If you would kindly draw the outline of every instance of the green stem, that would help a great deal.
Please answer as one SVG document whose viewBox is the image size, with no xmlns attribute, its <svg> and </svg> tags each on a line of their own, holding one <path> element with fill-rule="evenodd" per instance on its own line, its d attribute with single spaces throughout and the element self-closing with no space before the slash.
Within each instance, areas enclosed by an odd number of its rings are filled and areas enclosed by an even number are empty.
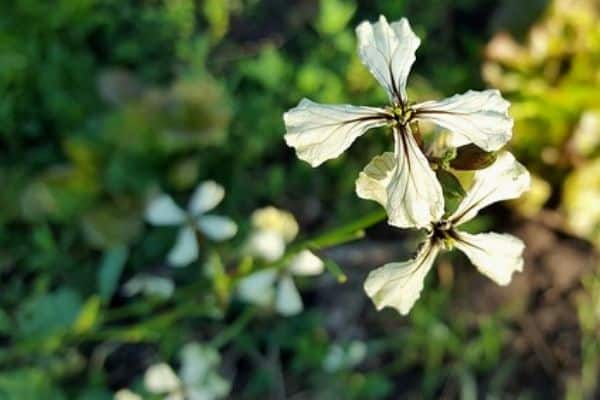
<svg viewBox="0 0 600 400">
<path fill-rule="evenodd" d="M 254 307 L 248 307 L 233 323 L 222 331 L 219 335 L 212 339 L 211 344 L 214 348 L 219 348 L 225 345 L 230 341 L 240 334 L 240 333 L 253 318 L 256 314 L 258 310 Z"/>
</svg>

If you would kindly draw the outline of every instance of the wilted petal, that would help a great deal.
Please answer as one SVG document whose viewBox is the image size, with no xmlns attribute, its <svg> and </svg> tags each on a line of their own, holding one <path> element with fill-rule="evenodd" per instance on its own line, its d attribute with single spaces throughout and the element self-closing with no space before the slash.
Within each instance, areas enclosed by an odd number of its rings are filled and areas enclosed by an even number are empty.
<svg viewBox="0 0 600 400">
<path fill-rule="evenodd" d="M 466 195 L 456 210 L 449 219 L 456 226 L 460 225 L 476 216 L 479 210 L 495 202 L 519 197 L 525 191 L 530 187 L 530 177 L 529 173 L 524 166 L 517 162 L 512 154 L 507 152 L 502 152 L 491 166 L 476 172 L 474 178 L 473 182 Z"/>
<path fill-rule="evenodd" d="M 194 230 L 190 227 L 182 227 L 179 232 L 174 246 L 167 255 L 167 259 L 170 265 L 177 267 L 184 267 L 186 266 L 198 258 L 199 251 L 198 250 L 198 245 Z"/>
<path fill-rule="evenodd" d="M 362 61 L 378 81 L 386 90 L 392 102 L 401 102 L 406 103 L 406 83 L 411 67 L 415 60 L 415 53 L 420 44 L 420 40 L 413 32 L 407 20 L 403 18 L 399 21 L 389 24 L 384 16 L 380 16 L 378 23 L 362 22 L 356 29 L 358 40 L 359 55 Z"/>
<path fill-rule="evenodd" d="M 238 293 L 240 298 L 245 301 L 262 306 L 269 306 L 274 300 L 274 283 L 277 277 L 277 270 L 270 268 L 254 273 L 240 280 L 238 287 Z"/>
<path fill-rule="evenodd" d="M 197 220 L 198 229 L 209 238 L 216 241 L 220 241 L 229 239 L 237 234 L 237 227 L 236 223 L 227 217 L 215 215 L 201 215 Z"/>
<path fill-rule="evenodd" d="M 147 207 L 145 213 L 145 217 L 146 221 L 153 225 L 178 225 L 184 222 L 186 217 L 185 213 L 174 201 L 169 195 L 161 195 L 150 202 Z"/>
<path fill-rule="evenodd" d="M 180 380 L 169 365 L 165 363 L 161 363 L 150 366 L 146 371 L 144 377 L 144 385 L 149 392 L 156 394 L 163 394 L 177 390 L 180 386 Z"/>
<path fill-rule="evenodd" d="M 191 198 L 188 207 L 190 213 L 195 216 L 206 212 L 216 207 L 222 200 L 225 194 L 224 188 L 220 185 L 213 181 L 207 181 L 198 185 Z"/>
<path fill-rule="evenodd" d="M 292 274 L 299 275 L 309 276 L 321 274 L 324 269 L 324 264 L 322 260 L 309 250 L 303 250 L 294 257 L 291 262 L 289 266 L 289 270 Z"/>
<path fill-rule="evenodd" d="M 439 251 L 438 245 L 428 240 L 419 251 L 415 259 L 400 263 L 390 263 L 370 272 L 364 284 L 364 288 L 367 294 L 372 300 L 378 310 L 388 306 L 397 309 L 401 314 L 406 315 L 420 296 L 423 286 L 425 277 L 431 268 L 436 257 Z"/>
<path fill-rule="evenodd" d="M 509 234 L 485 233 L 474 235 L 462 232 L 455 232 L 456 237 L 455 246 L 466 254 L 469 259 L 477 268 L 482 273 L 500 285 L 506 285 L 510 282 L 513 272 L 518 271 L 522 271 L 523 263 L 522 255 L 524 248 L 524 243 L 519 239 Z"/>
<path fill-rule="evenodd" d="M 418 104 L 413 107 L 415 111 L 415 118 L 428 120 L 451 131 L 455 135 L 463 136 L 469 141 L 487 151 L 496 151 L 511 139 L 512 134 L 513 120 L 508 114 L 510 103 L 503 98 L 498 90 L 486 90 L 484 91 L 471 91 L 439 101 L 430 101 Z"/>
<path fill-rule="evenodd" d="M 425 156 L 421 151 L 415 139 L 407 126 L 404 130 L 395 129 L 396 165 L 386 189 L 387 195 L 387 211 L 390 224 L 402 228 L 415 227 L 419 228 L 426 227 L 432 222 L 440 219 L 444 211 L 444 201 L 441 187 Z"/>
<path fill-rule="evenodd" d="M 288 316 L 296 315 L 302 311 L 303 307 L 302 301 L 299 293 L 290 275 L 285 275 L 280 280 L 278 284 L 276 297 L 275 308 L 281 315 Z"/>
<path fill-rule="evenodd" d="M 355 140 L 369 129 L 386 124 L 388 113 L 385 109 L 370 107 L 362 107 L 347 105 L 325 105 L 316 103 L 304 98 L 297 106 L 284 114 L 284 119 L 287 132 L 284 137 L 288 146 L 295 148 L 299 158 L 310 163 L 314 168 L 327 160 L 335 158 L 345 151 Z"/>
</svg>

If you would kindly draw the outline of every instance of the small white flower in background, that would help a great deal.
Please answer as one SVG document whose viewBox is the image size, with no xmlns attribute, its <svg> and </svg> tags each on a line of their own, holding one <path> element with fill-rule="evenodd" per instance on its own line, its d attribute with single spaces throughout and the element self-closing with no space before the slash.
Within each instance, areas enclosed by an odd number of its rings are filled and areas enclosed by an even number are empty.
<svg viewBox="0 0 600 400">
<path fill-rule="evenodd" d="M 131 297 L 140 294 L 150 297 L 157 297 L 165 299 L 170 298 L 174 292 L 175 286 L 172 280 L 168 278 L 145 274 L 140 274 L 133 277 L 124 284 L 123 289 L 125 295 Z"/>
<path fill-rule="evenodd" d="M 114 394 L 114 400 L 142 400 L 142 397 L 128 389 L 121 389 Z"/>
<path fill-rule="evenodd" d="M 146 219 L 148 223 L 157 226 L 181 226 L 174 246 L 168 254 L 167 259 L 170 265 L 177 267 L 184 267 L 197 259 L 199 255 L 199 250 L 196 235 L 197 230 L 208 238 L 215 241 L 221 241 L 229 239 L 237 234 L 237 225 L 230 218 L 206 213 L 216 207 L 223 199 L 225 192 L 223 187 L 212 181 L 207 181 L 198 185 L 193 194 L 186 210 L 181 209 L 170 196 L 163 194 L 151 201 L 146 210 Z"/>
<path fill-rule="evenodd" d="M 240 281 L 238 287 L 239 296 L 242 300 L 265 307 L 274 307 L 281 315 L 288 316 L 297 314 L 303 310 L 302 300 L 293 279 L 293 275 L 300 276 L 313 276 L 323 273 L 324 265 L 321 259 L 308 250 L 302 250 L 289 263 L 281 268 L 268 268 L 252 274 Z M 269 262 L 277 261 L 284 255 L 286 244 L 292 241 L 298 233 L 298 225 L 292 214 L 272 207 L 267 207 L 254 212 L 252 216 L 252 223 L 254 230 L 248 241 L 247 250 L 251 255 Z"/>
<path fill-rule="evenodd" d="M 214 400 L 226 397 L 230 390 L 230 384 L 218 374 L 217 369 L 220 363 L 220 355 L 214 348 L 197 343 L 189 343 L 181 350 L 181 368 L 178 376 L 168 364 L 162 363 L 152 365 L 146 372 L 144 376 L 144 384 L 146 388 L 152 394 L 164 395 L 166 400 Z"/>
<path fill-rule="evenodd" d="M 384 16 L 380 16 L 378 23 L 363 22 L 356 28 L 359 55 L 362 61 L 377 80 L 387 91 L 391 104 L 385 108 L 344 105 L 323 105 L 304 99 L 294 108 L 284 114 L 286 129 L 285 139 L 287 144 L 296 149 L 298 157 L 315 167 L 327 160 L 338 157 L 359 137 L 372 128 L 388 125 L 392 127 L 395 141 L 394 152 L 388 160 L 393 166 L 391 178 L 386 182 L 387 188 L 385 195 L 388 200 L 388 214 L 390 223 L 399 227 L 425 227 L 442 216 L 444 203 L 442 191 L 437 179 L 411 130 L 410 124 L 422 120 L 428 120 L 450 131 L 459 138 L 454 144 L 472 143 L 487 151 L 496 151 L 511 138 L 513 121 L 508 114 L 509 103 L 505 101 L 498 90 L 471 91 L 439 101 L 429 101 L 413 105 L 409 102 L 406 92 L 406 83 L 420 40 L 413 32 L 406 18 L 389 25 Z M 364 197 L 364 193 L 358 192 L 359 197 Z"/>
<path fill-rule="evenodd" d="M 367 354 L 367 348 L 364 342 L 356 340 L 344 345 L 336 343 L 331 346 L 323 362 L 323 367 L 326 372 L 336 372 L 345 369 L 350 369 L 360 364 L 364 359 Z"/>
<path fill-rule="evenodd" d="M 402 314 L 407 314 L 420 296 L 425 278 L 440 250 L 455 247 L 465 253 L 479 271 L 500 285 L 506 285 L 510 282 L 513 272 L 522 270 L 523 262 L 522 253 L 525 246 L 520 239 L 508 234 L 487 233 L 471 234 L 455 229 L 475 217 L 481 209 L 495 202 L 517 198 L 530 187 L 530 174 L 509 152 L 502 152 L 491 166 L 475 173 L 473 182 L 462 201 L 454 212 L 447 218 L 435 221 L 427 228 L 428 236 L 414 259 L 404 262 L 387 264 L 371 272 L 365 281 L 364 288 L 378 310 L 388 306 L 395 308 Z M 382 159 L 368 166 L 365 173 L 368 177 L 368 198 L 380 202 L 384 207 L 388 207 L 385 196 L 386 182 L 390 174 L 389 165 Z"/>
</svg>

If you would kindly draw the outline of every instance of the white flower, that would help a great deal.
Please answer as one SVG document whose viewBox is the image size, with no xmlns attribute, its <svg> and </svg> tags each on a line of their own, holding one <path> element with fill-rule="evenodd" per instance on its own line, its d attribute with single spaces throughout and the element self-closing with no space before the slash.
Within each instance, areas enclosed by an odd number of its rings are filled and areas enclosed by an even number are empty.
<svg viewBox="0 0 600 400">
<path fill-rule="evenodd" d="M 165 395 L 164 400 L 213 400 L 224 398 L 230 392 L 230 384 L 218 374 L 217 369 L 220 363 L 220 355 L 214 348 L 196 343 L 189 343 L 181 350 L 181 368 L 178 376 L 166 362 L 153 365 L 145 372 L 144 383 L 147 390 L 153 394 Z"/>
<path fill-rule="evenodd" d="M 378 309 L 388 306 L 395 308 L 402 314 L 407 314 L 420 296 L 425 278 L 440 250 L 455 247 L 465 253 L 479 271 L 500 285 L 506 285 L 510 282 L 513 272 L 522 270 L 523 262 L 522 254 L 524 246 L 521 240 L 511 235 L 493 233 L 471 234 L 455 229 L 475 217 L 482 208 L 492 203 L 519 197 L 530 186 L 530 176 L 526 169 L 514 159 L 510 153 L 502 152 L 490 167 L 476 172 L 473 183 L 458 207 L 448 218 L 435 221 L 428 227 L 428 238 L 422 245 L 414 259 L 399 263 L 390 263 L 370 272 L 363 287 Z M 372 165 L 367 168 L 363 179 L 369 179 L 369 197 L 380 202 L 386 189 L 385 180 L 389 174 L 385 170 L 374 172 L 378 168 Z"/>
<path fill-rule="evenodd" d="M 513 123 L 507 112 L 509 103 L 503 99 L 497 90 L 471 91 L 442 100 L 411 104 L 406 96 L 406 85 L 409 72 L 415 60 L 415 53 L 420 44 L 420 39 L 415 35 L 406 19 L 389 24 L 381 15 L 377 23 L 363 22 L 357 28 L 359 57 L 377 80 L 387 91 L 391 104 L 385 108 L 344 105 L 323 105 L 304 99 L 294 108 L 284 114 L 286 129 L 285 139 L 287 144 L 296 149 L 298 157 L 316 167 L 325 161 L 339 156 L 360 136 L 372 128 L 388 125 L 393 128 L 395 141 L 394 152 L 387 161 L 394 164 L 386 192 L 390 223 L 400 227 L 426 227 L 432 221 L 439 219 L 443 213 L 443 197 L 441 188 L 427 160 L 410 129 L 410 123 L 421 120 L 429 120 L 442 127 L 451 130 L 458 139 L 456 143 L 474 143 L 487 151 L 497 150 L 510 139 Z M 362 189 L 357 189 L 358 195 L 362 197 Z"/>
<path fill-rule="evenodd" d="M 207 181 L 198 185 L 190 200 L 186 211 L 179 207 L 170 196 L 163 194 L 151 201 L 146 210 L 146 219 L 150 224 L 158 226 L 181 226 L 175 244 L 168 254 L 167 259 L 172 266 L 179 267 L 186 266 L 198 258 L 199 252 L 196 234 L 197 230 L 211 240 L 220 241 L 233 237 L 237 232 L 237 224 L 227 217 L 205 213 L 216 207 L 223 199 L 225 192 L 222 186 L 212 181 Z"/>
<path fill-rule="evenodd" d="M 302 311 L 303 307 L 302 300 L 291 276 L 310 276 L 317 275 L 323 272 L 324 266 L 322 260 L 308 250 L 303 250 L 293 257 L 284 268 L 268 268 L 251 274 L 240 281 L 238 287 L 238 293 L 240 298 L 245 301 L 265 307 L 273 307 L 281 314 L 287 316 L 294 315 Z M 292 214 L 272 207 L 268 207 L 253 212 L 252 223 L 255 230 L 251 235 L 248 244 L 247 249 L 250 254 L 269 262 L 277 261 L 284 255 L 286 244 L 294 239 L 298 231 L 298 225 Z"/>
<path fill-rule="evenodd" d="M 134 392 L 128 389 L 121 389 L 114 394 L 114 400 L 142 400 L 142 397 Z"/>
<path fill-rule="evenodd" d="M 123 289 L 125 295 L 131 297 L 141 293 L 152 298 L 153 296 L 165 299 L 170 298 L 174 291 L 175 287 L 173 280 L 163 277 L 145 274 L 140 274 L 133 277 L 124 284 Z"/>
</svg>

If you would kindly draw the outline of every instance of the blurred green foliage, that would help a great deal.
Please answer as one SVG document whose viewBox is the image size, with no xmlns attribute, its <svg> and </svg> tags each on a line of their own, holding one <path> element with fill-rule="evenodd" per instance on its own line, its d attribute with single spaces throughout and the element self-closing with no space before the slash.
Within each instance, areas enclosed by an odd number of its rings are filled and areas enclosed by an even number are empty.
<svg viewBox="0 0 600 400">
<path fill-rule="evenodd" d="M 54 2 L 19 0 L 3 4 L 0 23 L 0 273 L 4 285 L 0 293 L 0 399 L 110 399 L 119 388 L 141 389 L 145 368 L 158 361 L 176 361 L 181 346 L 193 340 L 207 341 L 223 352 L 225 374 L 235 380 L 233 397 L 260 398 L 303 392 L 310 398 L 393 398 L 400 394 L 434 398 L 449 386 L 466 399 L 485 392 L 499 396 L 505 392 L 513 358 L 503 353 L 506 335 L 503 312 L 481 319 L 456 314 L 450 305 L 451 287 L 440 284 L 427 292 L 406 322 L 388 310 L 378 315 L 356 311 L 363 326 L 331 325 L 334 313 L 319 301 L 316 288 L 305 284 L 307 311 L 293 318 L 281 318 L 236 302 L 232 295 L 237 273 L 253 268 L 252 261 L 239 259 L 252 210 L 270 203 L 291 210 L 301 223 L 301 239 L 349 220 L 351 229 L 320 238 L 327 243 L 356 236 L 356 221 L 375 206 L 356 200 L 353 187 L 358 172 L 371 157 L 388 149 L 384 135 L 367 135 L 341 159 L 331 161 L 317 172 L 297 160 L 283 142 L 282 113 L 304 97 L 327 103 L 381 104 L 387 99 L 356 56 L 353 26 L 382 12 L 391 20 L 407 15 L 422 40 L 409 88 L 412 99 L 431 98 L 485 86 L 480 76 L 481 57 L 493 31 L 505 26 L 522 33 L 544 8 L 543 2 L 457 0 L 453 2 L 332 0 L 285 2 L 270 0 L 126 0 L 62 0 Z M 550 202 L 559 202 L 569 215 L 584 204 L 598 206 L 598 185 L 579 191 L 590 179 L 577 179 L 588 167 L 597 170 L 598 142 L 574 158 L 562 151 L 586 112 L 597 113 L 599 35 L 595 17 L 583 10 L 567 13 L 551 9 L 543 19 L 546 28 L 547 52 L 538 57 L 533 44 L 506 58 L 493 52 L 494 40 L 488 47 L 483 77 L 512 96 L 514 104 L 516 152 L 553 188 Z M 142 222 L 146 200 L 163 189 L 180 201 L 203 179 L 213 179 L 228 189 L 222 209 L 240 224 L 240 237 L 229 243 L 201 248 L 201 261 L 182 270 L 168 268 L 163 261 L 176 233 L 171 229 L 151 229 Z M 124 295 L 122 285 L 138 273 L 173 279 L 177 286 L 171 298 Z M 592 326 L 586 328 L 585 354 L 596 364 Z M 591 321 L 591 312 L 582 307 L 582 322 Z M 597 239 L 598 224 L 583 236 Z M 340 278 L 339 266 L 328 267 Z M 585 370 L 584 381 L 595 373 Z M 357 287 L 354 297 L 365 297 Z"/>
</svg>

